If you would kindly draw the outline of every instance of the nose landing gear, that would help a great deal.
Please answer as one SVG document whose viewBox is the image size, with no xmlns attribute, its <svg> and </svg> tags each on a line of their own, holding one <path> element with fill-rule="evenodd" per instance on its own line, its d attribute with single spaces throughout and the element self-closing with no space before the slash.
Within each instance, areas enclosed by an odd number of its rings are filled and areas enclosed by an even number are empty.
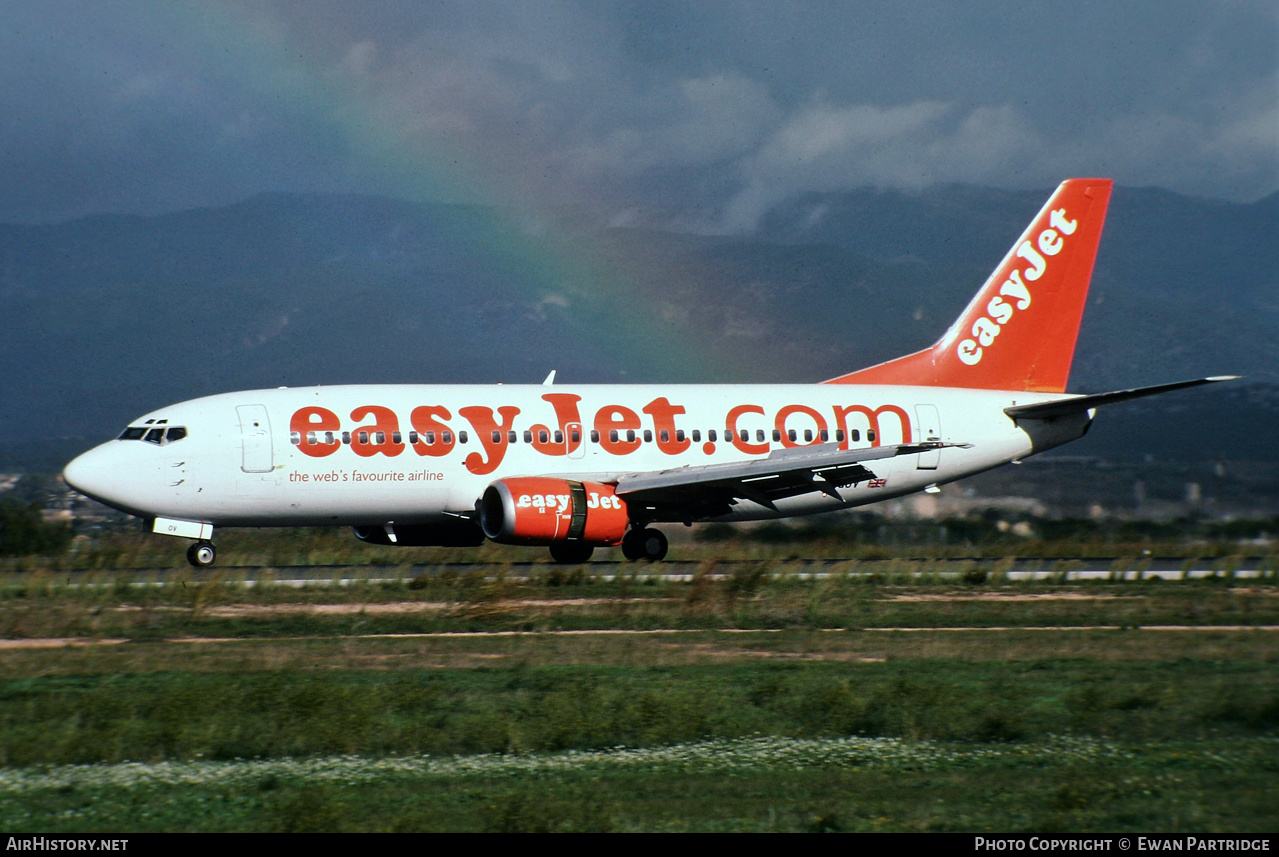
<svg viewBox="0 0 1279 857">
<path fill-rule="evenodd" d="M 188 562 L 195 568 L 206 568 L 212 565 L 216 559 L 216 549 L 212 542 L 206 541 L 200 541 L 193 544 L 188 548 L 187 555 Z"/>
</svg>

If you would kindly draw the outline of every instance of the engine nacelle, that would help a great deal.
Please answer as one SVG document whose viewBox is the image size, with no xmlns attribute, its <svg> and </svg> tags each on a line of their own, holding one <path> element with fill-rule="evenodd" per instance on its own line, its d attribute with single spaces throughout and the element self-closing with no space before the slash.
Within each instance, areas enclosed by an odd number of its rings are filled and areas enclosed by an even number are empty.
<svg viewBox="0 0 1279 857">
<path fill-rule="evenodd" d="M 481 527 L 488 538 L 503 543 L 544 545 L 569 540 L 592 545 L 615 545 L 621 542 L 629 523 L 625 501 L 614 493 L 616 486 L 546 477 L 520 477 L 493 482 L 484 492 L 480 508 Z"/>
<path fill-rule="evenodd" d="M 352 528 L 355 536 L 362 541 L 367 543 L 388 546 L 415 547 L 426 546 L 473 547 L 484 543 L 484 534 L 473 522 L 459 519 L 455 522 L 419 525 L 356 526 Z"/>
</svg>

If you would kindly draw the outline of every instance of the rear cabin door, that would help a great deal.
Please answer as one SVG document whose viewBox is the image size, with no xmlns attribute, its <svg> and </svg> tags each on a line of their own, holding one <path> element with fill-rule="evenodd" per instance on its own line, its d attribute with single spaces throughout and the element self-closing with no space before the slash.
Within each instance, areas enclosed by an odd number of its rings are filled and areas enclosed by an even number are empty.
<svg viewBox="0 0 1279 857">
<path fill-rule="evenodd" d="M 936 406 L 927 404 L 917 404 L 915 408 L 916 416 L 917 442 L 934 441 L 941 441 L 942 437 L 939 415 Z M 939 467 L 940 449 L 918 453 L 917 470 L 935 470 Z"/>
<path fill-rule="evenodd" d="M 241 430 L 242 448 L 242 470 L 247 473 L 267 473 L 273 471 L 273 457 L 270 426 L 266 408 L 261 405 L 241 405 L 236 408 Z"/>
</svg>

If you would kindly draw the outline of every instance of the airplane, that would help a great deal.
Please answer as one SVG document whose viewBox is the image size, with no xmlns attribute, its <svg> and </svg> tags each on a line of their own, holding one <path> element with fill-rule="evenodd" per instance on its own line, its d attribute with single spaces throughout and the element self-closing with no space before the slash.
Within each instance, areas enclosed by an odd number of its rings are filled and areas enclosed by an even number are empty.
<svg viewBox="0 0 1279 857">
<path fill-rule="evenodd" d="M 557 563 L 586 563 L 596 547 L 619 547 L 628 560 L 660 561 L 667 555 L 668 539 L 654 524 L 761 520 L 851 508 L 923 491 L 1043 452 L 1084 436 L 1101 406 L 1235 378 L 1218 376 L 1090 395 L 1065 392 L 1112 185 L 1111 180 L 1075 178 L 1061 183 L 954 323 L 935 344 L 920 351 L 819 383 L 786 385 L 560 385 L 553 371 L 542 385 L 356 385 L 258 390 L 209 396 L 161 408 L 132 421 L 119 436 L 80 455 L 64 468 L 65 482 L 84 495 L 150 522 L 152 532 L 189 539 L 188 561 L 199 569 L 215 563 L 215 528 L 349 525 L 364 542 L 392 546 L 477 546 L 485 542 L 546 546 Z"/>
</svg>

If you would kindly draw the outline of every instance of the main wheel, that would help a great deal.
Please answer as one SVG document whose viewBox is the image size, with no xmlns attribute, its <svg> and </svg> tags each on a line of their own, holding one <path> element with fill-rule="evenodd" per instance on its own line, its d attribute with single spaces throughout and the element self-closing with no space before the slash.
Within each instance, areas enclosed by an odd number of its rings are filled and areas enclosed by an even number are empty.
<svg viewBox="0 0 1279 857">
<path fill-rule="evenodd" d="M 190 546 L 187 552 L 187 558 L 190 564 L 197 568 L 205 568 L 210 566 L 216 561 L 216 548 L 211 542 L 201 541 Z"/>
<path fill-rule="evenodd" d="M 638 560 L 644 557 L 644 551 L 642 543 L 643 537 L 645 530 L 641 528 L 633 528 L 624 534 L 621 544 L 622 553 L 625 559 L 632 561 Z"/>
<path fill-rule="evenodd" d="M 579 564 L 587 562 L 592 557 L 594 546 L 576 541 L 565 541 L 551 544 L 549 549 L 553 560 L 561 564 Z"/>
<path fill-rule="evenodd" d="M 652 528 L 645 528 L 638 539 L 639 548 L 641 552 L 640 557 L 651 562 L 658 562 L 665 558 L 668 548 L 668 541 L 664 534 L 659 530 Z"/>
</svg>

